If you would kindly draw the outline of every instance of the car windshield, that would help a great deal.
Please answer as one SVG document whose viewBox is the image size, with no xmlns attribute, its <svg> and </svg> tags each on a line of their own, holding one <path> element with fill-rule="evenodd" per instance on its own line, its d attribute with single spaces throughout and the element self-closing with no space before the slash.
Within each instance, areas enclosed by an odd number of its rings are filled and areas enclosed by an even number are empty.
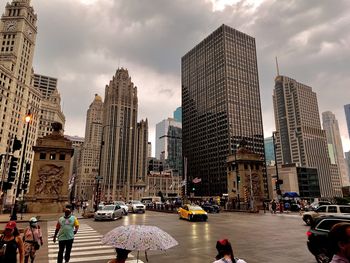
<svg viewBox="0 0 350 263">
<path fill-rule="evenodd" d="M 195 211 L 199 211 L 203 210 L 201 207 L 197 206 L 189 206 L 189 210 Z"/>
<path fill-rule="evenodd" d="M 143 204 L 139 201 L 133 201 L 130 203 L 135 204 Z"/>
<path fill-rule="evenodd" d="M 117 201 L 114 203 L 121 205 L 125 205 L 125 203 L 121 201 Z"/>
<path fill-rule="evenodd" d="M 114 207 L 116 206 L 112 205 L 109 205 L 105 206 L 101 209 L 104 210 L 114 210 Z"/>
</svg>

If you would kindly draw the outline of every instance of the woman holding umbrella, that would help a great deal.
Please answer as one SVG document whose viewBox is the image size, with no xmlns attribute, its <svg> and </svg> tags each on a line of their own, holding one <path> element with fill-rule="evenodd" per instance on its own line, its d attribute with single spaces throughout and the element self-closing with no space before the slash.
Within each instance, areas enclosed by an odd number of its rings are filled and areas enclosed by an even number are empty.
<svg viewBox="0 0 350 263">
<path fill-rule="evenodd" d="M 120 226 L 112 230 L 103 236 L 102 240 L 101 240 L 103 244 L 115 247 L 117 254 L 117 258 L 110 263 L 116 263 L 125 262 L 130 251 L 137 250 L 137 257 L 136 262 L 138 262 L 139 255 L 139 251 L 145 251 L 146 262 L 148 261 L 147 256 L 147 251 L 152 250 L 166 250 L 179 244 L 173 237 L 172 238 L 169 234 L 155 226 L 139 225 L 129 225 L 125 226 Z"/>
</svg>

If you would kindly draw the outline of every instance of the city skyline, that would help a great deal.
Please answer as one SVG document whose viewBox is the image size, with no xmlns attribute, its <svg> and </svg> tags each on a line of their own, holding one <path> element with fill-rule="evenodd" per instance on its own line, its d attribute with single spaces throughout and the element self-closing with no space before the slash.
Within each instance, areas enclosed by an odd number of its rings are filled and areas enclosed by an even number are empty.
<svg viewBox="0 0 350 263">
<path fill-rule="evenodd" d="M 109 78 L 119 66 L 127 68 L 133 76 L 135 85 L 142 87 L 139 91 L 139 119 L 148 117 L 150 130 L 149 138 L 155 146 L 155 124 L 171 115 L 173 110 L 181 106 L 180 59 L 185 52 L 219 26 L 224 23 L 254 37 L 257 42 L 257 52 L 265 137 L 269 137 L 275 128 L 271 97 L 276 70 L 274 58 L 278 56 L 281 73 L 292 77 L 312 87 L 318 95 L 320 112 L 329 110 L 334 112 L 339 122 L 344 151 L 350 150 L 350 142 L 348 137 L 343 106 L 350 102 L 350 98 L 346 89 L 350 81 L 346 74 L 346 69 L 343 65 L 348 61 L 349 47 L 345 27 L 350 15 L 346 14 L 350 3 L 341 0 L 335 5 L 326 1 L 298 3 L 259 1 L 254 5 L 248 6 L 253 1 L 232 1 L 234 4 L 223 9 L 223 5 L 214 7 L 209 1 L 193 1 L 183 9 L 183 1 L 162 2 L 158 1 L 136 5 L 130 2 L 105 0 L 53 1 L 32 0 L 31 4 L 39 15 L 37 43 L 34 58 L 34 71 L 45 75 L 58 77 L 63 106 L 63 111 L 66 116 L 66 134 L 83 136 L 85 124 L 85 111 L 90 103 L 91 98 L 96 92 L 101 96 Z M 279 11 L 280 16 L 271 17 L 271 11 Z M 1 1 L 0 6 L 1 10 L 5 9 L 6 1 Z M 299 19 L 311 15 L 314 19 Z M 69 39 L 67 44 L 62 43 L 61 39 Z M 107 10 L 103 19 L 99 16 Z M 75 103 L 78 96 L 80 103 Z"/>
</svg>

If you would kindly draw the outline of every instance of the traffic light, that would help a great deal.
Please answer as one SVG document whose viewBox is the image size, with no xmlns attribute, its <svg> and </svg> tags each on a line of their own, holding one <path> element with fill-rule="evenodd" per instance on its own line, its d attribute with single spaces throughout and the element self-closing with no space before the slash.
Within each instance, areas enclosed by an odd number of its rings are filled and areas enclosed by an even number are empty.
<svg viewBox="0 0 350 263">
<path fill-rule="evenodd" d="M 28 163 L 30 162 L 26 163 L 25 170 L 25 174 L 24 179 L 22 184 L 22 188 L 23 190 L 27 190 L 28 184 L 29 184 L 30 174 L 30 163 Z"/>
<path fill-rule="evenodd" d="M 21 141 L 17 139 L 16 135 L 13 142 L 12 151 L 13 152 L 14 152 L 21 149 L 22 145 Z"/>
<path fill-rule="evenodd" d="M 10 163 L 8 175 L 8 180 L 6 181 L 10 183 L 15 181 L 17 168 L 18 160 L 18 158 L 13 156 L 12 157 Z"/>
</svg>

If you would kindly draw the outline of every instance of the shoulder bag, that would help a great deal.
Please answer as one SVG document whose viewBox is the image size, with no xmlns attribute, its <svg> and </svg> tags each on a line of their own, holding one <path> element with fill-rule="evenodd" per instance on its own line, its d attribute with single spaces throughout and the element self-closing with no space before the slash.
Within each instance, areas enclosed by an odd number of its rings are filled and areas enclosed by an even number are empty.
<svg viewBox="0 0 350 263">
<path fill-rule="evenodd" d="M 33 239 L 34 243 L 33 241 L 33 246 L 35 250 L 39 250 L 40 248 L 39 242 L 35 239 L 35 236 L 31 227 L 30 228 L 32 233 Z"/>
</svg>

